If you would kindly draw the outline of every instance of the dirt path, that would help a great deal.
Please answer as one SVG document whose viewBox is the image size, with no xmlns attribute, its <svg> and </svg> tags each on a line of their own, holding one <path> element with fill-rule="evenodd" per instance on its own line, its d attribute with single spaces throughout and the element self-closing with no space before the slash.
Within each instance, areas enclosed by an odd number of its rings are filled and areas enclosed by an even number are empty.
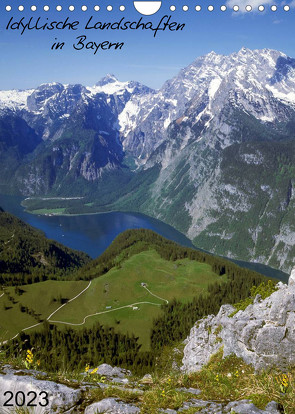
<svg viewBox="0 0 295 414">
<path fill-rule="evenodd" d="M 142 287 L 147 290 L 151 295 L 161 300 L 166 302 L 168 305 L 169 301 L 165 299 L 160 297 L 160 296 L 154 294 L 145 286 Z"/>
<path fill-rule="evenodd" d="M 90 281 L 87 287 L 83 289 L 80 293 L 70 300 L 62 305 L 52 313 L 48 316 L 46 320 L 49 321 L 50 318 L 58 311 L 67 304 L 79 297 L 82 294 L 89 288 L 92 282 L 93 281 Z M 24 331 L 25 331 L 38 326 L 42 324 L 44 322 L 39 322 L 39 323 L 32 325 L 21 330 L 21 332 Z M 20 332 L 8 340 L 2 342 L 0 345 L 6 344 L 7 342 L 16 338 L 17 338 L 20 333 Z M 1 296 L 2 296 L 5 294 L 3 293 Z"/>
<path fill-rule="evenodd" d="M 93 281 L 90 281 L 87 287 L 83 290 L 77 295 L 73 298 L 68 301 L 62 305 L 52 313 L 48 316 L 46 320 L 49 321 L 52 316 L 69 303 L 76 299 L 87 290 L 90 286 L 92 282 Z"/>
<path fill-rule="evenodd" d="M 103 314 L 112 312 L 117 311 L 121 309 L 127 308 L 131 308 L 134 306 L 142 304 L 148 304 L 156 306 L 161 306 L 161 304 L 157 304 L 152 302 L 137 302 L 135 303 L 116 308 L 104 311 L 99 312 L 92 314 L 90 314 L 84 317 L 83 322 L 79 323 L 72 323 L 60 321 L 56 321 L 50 320 L 51 323 L 59 323 L 74 326 L 80 326 L 84 324 L 85 324 L 87 318 L 94 316 L 101 315 Z"/>
<path fill-rule="evenodd" d="M 5 242 L 4 241 L 4 245 L 8 244 L 14 237 L 15 235 L 13 232 L 13 234 L 9 240 Z"/>
<path fill-rule="evenodd" d="M 130 308 L 137 305 L 144 304 L 148 304 L 156 306 L 161 306 L 161 304 L 159 304 L 151 302 L 143 301 L 145 302 L 138 302 L 126 305 L 116 308 L 90 314 L 84 317 L 83 322 L 79 323 L 72 323 L 61 321 L 57 321 L 46 319 L 50 322 L 53 323 L 57 323 L 64 324 L 72 326 L 80 326 L 85 324 L 87 318 L 94 316 L 100 315 L 116 311 L 126 308 Z M 141 286 L 148 291 L 148 293 L 157 298 L 161 300 L 166 302 L 168 305 L 169 301 L 154 294 L 145 286 Z M 58 309 L 53 313 L 55 313 L 60 309 Z M 75 298 L 71 299 L 74 300 Z"/>
<path fill-rule="evenodd" d="M 149 304 L 155 306 L 161 306 L 161 304 L 146 301 L 133 303 L 116 308 L 103 311 L 87 315 L 84 317 L 83 322 L 79 323 L 72 323 L 61 321 L 57 321 L 50 319 L 52 316 L 69 303 L 73 301 L 83 294 L 91 285 L 92 281 L 90 281 L 87 287 L 82 290 L 79 294 L 62 305 L 49 315 L 46 319 L 48 322 L 55 323 L 63 324 L 73 326 L 80 326 L 85 324 L 87 318 L 108 313 L 117 311 L 121 309 L 127 308 L 131 308 L 134 306 L 142 304 Z M 142 286 L 148 293 L 157 298 L 167 303 L 168 305 L 169 301 L 159 296 L 152 293 L 146 286 Z M 42 322 L 35 324 L 21 330 L 25 331 L 38 326 L 44 322 Z M 12 338 L 6 341 L 2 342 L 2 344 L 6 344 L 9 340 L 13 340 L 21 333 L 19 332 Z M 3 293 L 0 297 L 4 295 Z"/>
</svg>

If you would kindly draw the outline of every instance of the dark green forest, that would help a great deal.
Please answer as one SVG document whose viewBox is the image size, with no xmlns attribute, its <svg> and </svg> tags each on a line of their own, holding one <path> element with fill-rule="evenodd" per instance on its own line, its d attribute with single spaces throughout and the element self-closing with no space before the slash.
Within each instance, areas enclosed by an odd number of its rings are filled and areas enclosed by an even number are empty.
<svg viewBox="0 0 295 414">
<path fill-rule="evenodd" d="M 115 332 L 113 328 L 105 327 L 97 323 L 91 328 L 84 328 L 80 330 L 66 329 L 60 331 L 57 327 L 44 322 L 42 332 L 36 332 L 29 334 L 21 333 L 19 338 L 13 341 L 6 349 L 8 355 L 17 357 L 20 350 L 24 351 L 33 348 L 35 359 L 40 361 L 40 367 L 50 372 L 55 372 L 59 370 L 66 370 L 79 371 L 83 372 L 86 364 L 94 366 L 105 362 L 114 365 L 126 367 L 147 363 L 152 366 L 152 356 L 139 353 L 140 346 L 136 337 Z M 20 349 L 19 344 L 23 344 Z"/>
<path fill-rule="evenodd" d="M 70 249 L 55 241 L 47 239 L 42 232 L 28 225 L 11 214 L 6 212 L 1 207 L 0 214 L 0 284 L 5 285 L 19 285 L 33 283 L 43 281 L 50 279 L 60 279 L 74 271 L 91 260 L 87 254 Z"/>
</svg>

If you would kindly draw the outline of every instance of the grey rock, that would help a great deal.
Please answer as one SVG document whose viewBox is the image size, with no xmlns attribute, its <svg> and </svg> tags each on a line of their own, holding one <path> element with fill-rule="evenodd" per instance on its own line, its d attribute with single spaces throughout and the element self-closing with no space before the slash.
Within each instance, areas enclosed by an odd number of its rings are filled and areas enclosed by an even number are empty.
<svg viewBox="0 0 295 414">
<path fill-rule="evenodd" d="M 252 402 L 248 400 L 244 400 L 231 402 L 227 405 L 210 401 L 199 400 L 195 399 L 191 399 L 190 401 L 185 402 L 181 408 L 176 412 L 182 412 L 190 408 L 196 408 L 199 410 L 195 411 L 199 414 L 229 414 L 233 412 L 240 414 L 279 414 L 276 403 L 274 402 L 269 403 L 264 410 L 258 409 Z"/>
<path fill-rule="evenodd" d="M 38 371 L 34 369 L 16 370 L 12 368 L 8 365 L 3 365 L 1 368 L 1 370 L 3 374 L 7 374 L 20 375 L 18 376 L 25 375 L 37 376 L 40 378 L 44 377 L 44 378 L 48 377 L 48 374 L 46 372 Z"/>
<path fill-rule="evenodd" d="M 273 402 L 268 403 L 266 407 L 265 406 L 265 411 L 270 414 L 277 414 L 281 413 L 281 412 L 278 407 L 278 404 L 276 402 L 272 401 Z"/>
<path fill-rule="evenodd" d="M 288 285 L 291 286 L 295 284 L 295 267 L 293 267 L 289 278 Z"/>
<path fill-rule="evenodd" d="M 101 389 L 106 389 L 110 387 L 110 385 L 108 384 L 99 382 L 98 384 Z"/>
<path fill-rule="evenodd" d="M 254 304 L 258 303 L 262 301 L 262 298 L 260 294 L 257 294 L 254 300 Z"/>
<path fill-rule="evenodd" d="M 32 391 L 37 393 L 37 405 L 40 401 L 43 405 L 47 402 L 43 399 L 44 395 L 43 393 L 39 398 L 39 394 L 46 391 L 48 395 L 48 404 L 43 408 L 39 406 L 34 409 L 34 414 L 49 414 L 55 412 L 62 413 L 72 409 L 77 405 L 83 394 L 83 389 L 73 389 L 64 385 L 55 383 L 55 382 L 44 380 L 39 380 L 31 375 L 23 375 L 23 371 L 15 371 L 11 369 L 6 369 L 6 374 L 0 376 L 0 389 L 6 391 L 11 391 L 14 395 L 19 391 L 23 392 L 26 396 Z M 4 409 L 3 405 L 7 399 L 7 396 L 4 397 L 4 393 L 0 392 L 0 409 Z M 14 411 L 5 411 L 9 413 Z"/>
<path fill-rule="evenodd" d="M 201 392 L 201 390 L 194 388 L 188 388 L 182 387 L 180 388 L 176 388 L 176 391 L 190 393 L 190 394 L 199 395 Z"/>
<path fill-rule="evenodd" d="M 113 367 L 105 363 L 98 366 L 97 374 L 108 377 L 114 377 L 124 379 L 126 376 L 130 376 L 131 374 L 132 373 L 128 370 L 121 368 L 117 367 Z"/>
<path fill-rule="evenodd" d="M 217 316 L 209 315 L 209 316 L 198 321 L 195 326 L 191 330 L 190 335 L 186 341 L 186 345 L 184 349 L 184 354 L 182 370 L 185 371 L 195 371 L 201 368 L 205 364 L 209 362 L 211 355 L 217 352 L 221 346 L 221 344 L 218 340 L 217 336 L 215 332 L 219 325 L 222 325 L 223 320 L 235 310 L 231 305 L 223 305 L 220 310 Z"/>
<path fill-rule="evenodd" d="M 277 404 L 273 402 L 269 403 L 265 409 L 266 410 L 261 410 L 259 409 L 252 403 L 248 400 L 240 400 L 242 401 L 237 401 L 229 403 L 225 408 L 224 411 L 226 413 L 230 413 L 233 411 L 238 414 L 278 414 L 280 413 L 277 408 Z"/>
<path fill-rule="evenodd" d="M 117 367 L 113 367 L 109 365 L 104 363 L 97 367 L 98 368 L 96 372 L 97 375 L 104 376 L 106 377 L 106 379 L 112 382 L 122 384 L 128 384 L 129 381 L 127 377 L 131 375 L 131 371 L 121 368 Z M 90 373 L 93 371 L 91 370 L 88 372 Z"/>
<path fill-rule="evenodd" d="M 139 382 L 142 384 L 153 384 L 153 380 L 151 375 L 150 374 L 146 374 Z"/>
<path fill-rule="evenodd" d="M 106 398 L 96 403 L 92 404 L 86 408 L 85 413 L 86 414 L 97 414 L 101 413 L 108 414 L 135 414 L 140 412 L 139 408 L 133 405 L 127 404 L 118 400 L 119 399 L 111 398 Z"/>
<path fill-rule="evenodd" d="M 210 401 L 199 400 L 195 399 L 191 399 L 190 401 L 184 403 L 182 407 L 178 410 L 178 412 L 182 412 L 187 410 L 191 408 L 195 408 L 199 409 L 195 412 L 202 413 L 207 413 L 222 414 L 222 404 L 217 403 Z"/>
<path fill-rule="evenodd" d="M 282 369 L 295 363 L 295 355 L 294 351 L 295 341 L 295 285 L 291 276 L 289 285 L 279 285 L 277 291 L 264 300 L 257 298 L 255 302 L 243 311 L 239 311 L 232 318 L 230 315 L 234 309 L 231 305 L 223 305 L 216 316 L 211 315 L 197 322 L 186 341 L 182 370 L 188 372 L 196 371 L 209 361 L 210 357 L 222 347 L 224 356 L 234 354 L 253 366 L 256 371 L 277 366 Z"/>
</svg>

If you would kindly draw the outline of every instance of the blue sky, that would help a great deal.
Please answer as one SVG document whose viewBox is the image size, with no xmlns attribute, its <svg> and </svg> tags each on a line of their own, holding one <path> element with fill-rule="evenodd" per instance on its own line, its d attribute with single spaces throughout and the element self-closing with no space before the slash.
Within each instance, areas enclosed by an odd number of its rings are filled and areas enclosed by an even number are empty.
<svg viewBox="0 0 295 414">
<path fill-rule="evenodd" d="M 136 80 L 152 87 L 157 88 L 196 58 L 213 50 L 218 53 L 227 54 L 238 50 L 243 46 L 250 48 L 271 48 L 280 50 L 295 58 L 295 46 L 294 9 L 288 12 L 283 11 L 281 5 L 278 12 L 271 12 L 268 5 L 265 12 L 235 13 L 230 10 L 223 13 L 219 10 L 220 2 L 211 2 L 216 7 L 212 13 L 205 9 L 210 2 L 186 0 L 166 0 L 159 11 L 153 16 L 143 17 L 134 8 L 131 0 L 120 0 L 75 1 L 40 0 L 36 1 L 32 0 L 24 2 L 25 9 L 22 13 L 16 10 L 21 1 L 1 1 L 0 12 L 0 64 L 1 70 L 0 89 L 25 88 L 35 87 L 44 82 L 80 83 L 91 86 L 107 73 L 113 73 L 121 80 Z M 124 16 L 127 20 L 138 20 L 141 16 L 145 22 L 150 21 L 157 23 L 165 13 L 171 15 L 173 20 L 187 25 L 182 32 L 159 32 L 155 39 L 151 31 L 85 31 L 84 27 L 90 16 L 94 15 L 94 21 L 117 21 Z M 6 24 L 13 15 L 14 21 L 23 17 L 27 20 L 31 15 L 35 19 L 40 16 L 44 23 L 46 18 L 50 20 L 63 20 L 67 17 L 80 21 L 79 29 L 74 32 L 26 32 L 22 37 L 18 31 L 5 31 Z M 75 51 L 72 46 L 76 41 L 76 36 L 87 34 L 87 41 L 101 42 L 106 40 L 125 42 L 121 51 L 100 51 L 95 55 L 90 51 Z M 59 51 L 52 51 L 51 46 L 55 39 L 65 42 L 65 47 Z M 41 10 L 46 3 L 52 7 L 50 13 Z M 39 8 L 34 12 L 30 12 L 28 7 L 33 3 Z M 61 12 L 52 11 L 57 4 L 64 6 Z M 67 8 L 70 3 L 77 7 L 74 12 L 69 12 Z M 78 11 L 82 4 L 87 4 L 88 8 L 86 12 Z M 202 12 L 195 12 L 194 7 L 197 3 L 202 6 Z M 5 4 L 10 4 L 13 8 L 11 12 L 5 12 Z M 98 13 L 93 10 L 94 4 L 99 4 L 101 9 Z M 112 4 L 114 9 L 111 13 L 106 10 L 107 4 Z M 170 12 L 169 7 L 174 3 L 177 8 L 175 12 Z M 181 9 L 186 3 L 189 7 L 189 11 L 185 12 Z M 122 3 L 127 9 L 123 12 L 118 11 Z"/>
</svg>

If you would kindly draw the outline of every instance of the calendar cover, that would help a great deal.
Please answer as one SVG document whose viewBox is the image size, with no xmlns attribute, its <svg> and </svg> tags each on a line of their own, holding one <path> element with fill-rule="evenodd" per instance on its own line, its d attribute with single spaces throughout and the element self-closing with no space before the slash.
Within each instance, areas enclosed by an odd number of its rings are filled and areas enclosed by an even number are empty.
<svg viewBox="0 0 295 414">
<path fill-rule="evenodd" d="M 0 9 L 0 414 L 188 413 L 295 414 L 295 269 L 295 100 L 294 1 L 252 0 L 133 0 L 25 0 L 1 0 Z"/>
</svg>

